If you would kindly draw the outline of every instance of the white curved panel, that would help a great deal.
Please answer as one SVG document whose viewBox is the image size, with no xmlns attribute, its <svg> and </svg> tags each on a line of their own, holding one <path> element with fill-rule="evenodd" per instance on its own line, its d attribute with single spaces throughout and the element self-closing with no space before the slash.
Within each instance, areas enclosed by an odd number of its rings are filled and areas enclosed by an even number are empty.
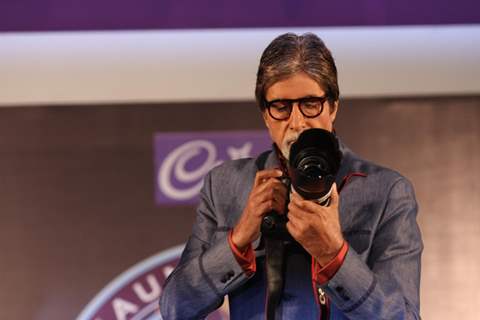
<svg viewBox="0 0 480 320">
<path fill-rule="evenodd" d="M 0 105 L 36 105 L 91 103 L 252 100 L 257 66 L 261 54 L 266 45 L 276 36 L 287 31 L 302 32 L 311 31 L 320 35 L 331 49 L 338 64 L 341 93 L 343 97 L 460 94 L 480 94 L 480 25 L 467 26 L 385 27 L 289 29 L 260 29 L 145 31 L 36 33 L 0 33 Z"/>
</svg>

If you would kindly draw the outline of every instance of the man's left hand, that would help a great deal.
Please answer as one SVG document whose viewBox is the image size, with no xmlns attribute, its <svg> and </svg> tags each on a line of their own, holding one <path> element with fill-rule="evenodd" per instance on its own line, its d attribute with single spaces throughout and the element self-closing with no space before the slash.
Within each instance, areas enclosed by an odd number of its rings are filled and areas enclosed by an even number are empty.
<svg viewBox="0 0 480 320">
<path fill-rule="evenodd" d="M 339 198 L 336 185 L 334 183 L 331 195 L 331 201 L 329 206 L 323 206 L 310 200 L 305 200 L 294 191 L 291 197 L 288 207 L 288 219 L 287 228 L 292 237 L 302 245 L 306 251 L 310 253 L 321 266 L 325 266 L 329 262 L 337 255 L 341 248 L 344 241 L 340 225 L 338 208 Z"/>
</svg>

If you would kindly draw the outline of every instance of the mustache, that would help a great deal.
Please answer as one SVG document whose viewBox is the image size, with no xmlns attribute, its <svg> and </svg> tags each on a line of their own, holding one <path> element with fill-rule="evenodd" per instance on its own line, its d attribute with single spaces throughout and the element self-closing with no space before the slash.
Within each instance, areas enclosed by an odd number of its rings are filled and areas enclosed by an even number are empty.
<svg viewBox="0 0 480 320">
<path fill-rule="evenodd" d="M 300 134 L 300 132 L 294 132 L 286 135 L 283 140 L 282 144 L 280 148 L 281 152 L 285 159 L 289 159 L 290 152 L 290 148 L 293 143 L 297 140 Z"/>
<path fill-rule="evenodd" d="M 284 146 L 288 146 L 293 143 L 297 140 L 300 134 L 300 132 L 296 132 L 289 135 L 284 138 L 284 143 L 283 141 Z"/>
</svg>

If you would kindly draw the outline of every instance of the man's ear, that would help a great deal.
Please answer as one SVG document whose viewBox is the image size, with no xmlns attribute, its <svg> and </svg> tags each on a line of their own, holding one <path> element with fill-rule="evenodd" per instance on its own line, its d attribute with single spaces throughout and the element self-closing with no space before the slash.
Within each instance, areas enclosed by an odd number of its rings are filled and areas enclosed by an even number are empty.
<svg viewBox="0 0 480 320">
<path fill-rule="evenodd" d="M 339 100 L 337 100 L 332 104 L 331 105 L 329 101 L 330 112 L 329 116 L 332 123 L 334 123 L 339 106 Z"/>
<path fill-rule="evenodd" d="M 270 128 L 268 120 L 268 115 L 266 109 L 263 111 L 262 112 L 262 116 L 265 124 L 268 129 Z"/>
</svg>

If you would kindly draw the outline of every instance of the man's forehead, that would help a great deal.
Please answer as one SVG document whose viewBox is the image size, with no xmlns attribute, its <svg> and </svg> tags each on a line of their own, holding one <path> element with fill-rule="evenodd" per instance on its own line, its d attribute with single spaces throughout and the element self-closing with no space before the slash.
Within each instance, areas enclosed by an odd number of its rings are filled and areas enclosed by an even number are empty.
<svg viewBox="0 0 480 320">
<path fill-rule="evenodd" d="M 292 76 L 285 79 L 280 80 L 271 85 L 265 92 L 265 96 L 267 100 L 284 99 L 296 99 L 309 96 L 322 96 L 326 93 L 317 82 L 310 77 L 305 74 L 301 73 Z"/>
</svg>

